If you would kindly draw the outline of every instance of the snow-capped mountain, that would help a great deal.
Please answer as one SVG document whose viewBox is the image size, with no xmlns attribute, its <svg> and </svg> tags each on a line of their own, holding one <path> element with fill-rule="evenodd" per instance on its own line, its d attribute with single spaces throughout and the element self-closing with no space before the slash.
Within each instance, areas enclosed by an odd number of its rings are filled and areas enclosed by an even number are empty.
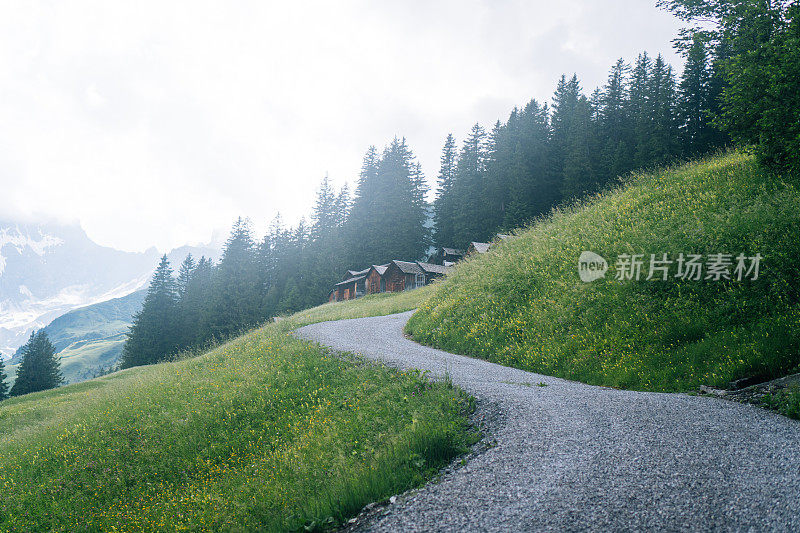
<svg viewBox="0 0 800 533">
<path fill-rule="evenodd" d="M 0 356 L 7 358 L 26 341 L 31 331 L 45 326 L 55 318 L 72 309 L 123 296 L 145 286 L 161 255 L 154 247 L 142 253 L 125 252 L 93 243 L 78 225 L 37 224 L 23 224 L 0 221 Z M 171 252 L 169 256 L 175 268 L 187 253 L 216 257 L 220 254 L 216 248 L 184 246 Z"/>
</svg>

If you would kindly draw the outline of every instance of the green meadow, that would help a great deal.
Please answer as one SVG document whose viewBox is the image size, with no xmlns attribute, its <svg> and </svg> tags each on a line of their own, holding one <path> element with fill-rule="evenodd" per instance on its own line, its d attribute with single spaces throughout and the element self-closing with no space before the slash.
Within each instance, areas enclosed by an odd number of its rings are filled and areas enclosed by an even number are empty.
<svg viewBox="0 0 800 533">
<path fill-rule="evenodd" d="M 763 171 L 749 155 L 737 152 L 630 177 L 617 187 L 572 206 L 560 210 L 497 245 L 490 252 L 464 261 L 410 320 L 406 330 L 419 341 L 440 348 L 528 370 L 598 385 L 653 391 L 687 391 L 706 385 L 724 387 L 732 380 L 756 375 L 765 379 L 800 371 L 800 193 L 796 184 Z M 650 255 L 676 254 L 733 254 L 732 275 L 737 254 L 762 255 L 759 279 L 685 280 L 675 279 L 677 265 L 673 265 L 667 281 L 645 281 Z M 610 267 L 604 278 L 586 284 L 578 278 L 578 259 L 582 251 L 593 251 L 607 259 Z M 645 254 L 641 280 L 616 280 L 615 259 L 622 254 Z"/>
<path fill-rule="evenodd" d="M 278 530 L 323 529 L 342 523 L 366 505 L 423 483 L 475 441 L 475 435 L 467 422 L 472 400 L 446 383 L 432 383 L 418 373 L 392 370 L 294 338 L 289 332 L 299 325 L 332 318 L 364 316 L 412 309 L 426 291 L 394 297 L 370 297 L 354 302 L 325 305 L 263 327 L 195 357 L 122 371 L 83 383 L 3 401 L 0 410 L 0 531 Z"/>
</svg>

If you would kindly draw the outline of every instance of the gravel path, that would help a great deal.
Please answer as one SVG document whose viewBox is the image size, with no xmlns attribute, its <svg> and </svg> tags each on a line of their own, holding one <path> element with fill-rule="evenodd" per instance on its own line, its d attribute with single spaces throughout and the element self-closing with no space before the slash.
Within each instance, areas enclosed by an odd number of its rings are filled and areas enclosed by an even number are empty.
<svg viewBox="0 0 800 533">
<path fill-rule="evenodd" d="M 368 531 L 631 531 L 800 531 L 800 423 L 751 406 L 706 397 L 624 391 L 591 386 L 514 369 L 421 346 L 404 337 L 402 330 L 411 313 L 315 324 L 298 330 L 298 335 L 344 351 L 350 351 L 403 368 L 412 367 L 450 375 L 454 383 L 476 397 L 478 420 L 495 420 L 487 430 L 496 445 L 472 457 L 464 467 L 449 469 L 439 480 L 400 497 L 395 504 L 371 517 L 363 526 Z"/>
</svg>

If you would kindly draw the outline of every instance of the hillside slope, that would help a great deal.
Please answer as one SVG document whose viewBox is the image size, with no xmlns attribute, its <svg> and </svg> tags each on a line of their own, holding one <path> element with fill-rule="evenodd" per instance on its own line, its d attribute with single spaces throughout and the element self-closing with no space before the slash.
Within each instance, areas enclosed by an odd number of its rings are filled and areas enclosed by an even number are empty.
<svg viewBox="0 0 800 533">
<path fill-rule="evenodd" d="M 560 211 L 503 242 L 488 253 L 467 260 L 457 268 L 410 320 L 406 330 L 420 341 L 453 352 L 481 357 L 498 363 L 593 384 L 645 390 L 670 391 L 694 389 L 700 385 L 726 386 L 730 380 L 753 376 L 771 378 L 797 370 L 800 363 L 800 269 L 796 260 L 800 257 L 800 194 L 797 187 L 761 171 L 750 156 L 734 153 L 654 173 L 631 177 L 625 184 L 577 206 Z M 709 271 L 704 269 L 700 281 L 677 279 L 677 262 L 669 265 L 668 280 L 647 280 L 651 253 L 661 260 L 665 252 L 675 262 L 679 254 L 701 254 L 704 268 L 708 268 L 709 254 L 732 254 L 731 277 L 735 278 L 736 255 L 762 256 L 758 280 L 751 273 L 740 281 L 704 279 Z M 593 251 L 609 261 L 605 277 L 585 284 L 579 277 L 578 261 L 583 251 Z M 615 279 L 624 269 L 616 263 L 622 254 L 643 254 L 642 279 Z"/>
<path fill-rule="evenodd" d="M 68 383 L 75 383 L 92 377 L 92 373 L 99 369 L 113 366 L 119 359 L 133 315 L 140 310 L 146 291 L 140 290 L 123 297 L 110 300 L 73 310 L 58 317 L 44 328 L 61 358 L 62 371 Z M 21 353 L 18 349 L 10 361 L 9 367 L 12 378 L 21 359 Z"/>
<path fill-rule="evenodd" d="M 0 531 L 174 531 L 178 530 L 277 531 L 328 528 L 354 515 L 365 505 L 421 484 L 474 440 L 466 419 L 470 398 L 445 383 L 433 384 L 417 372 L 403 372 L 371 364 L 297 339 L 288 333 L 297 326 L 342 316 L 368 316 L 417 307 L 419 292 L 402 298 L 369 297 L 353 302 L 329 304 L 256 330 L 194 358 L 122 371 L 87 382 L 0 401 Z"/>
</svg>

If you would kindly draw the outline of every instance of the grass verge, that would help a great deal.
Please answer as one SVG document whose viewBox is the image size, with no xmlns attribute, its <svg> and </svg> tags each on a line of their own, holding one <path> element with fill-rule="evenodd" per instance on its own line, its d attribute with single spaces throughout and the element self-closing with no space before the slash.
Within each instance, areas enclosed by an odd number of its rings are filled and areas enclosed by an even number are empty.
<svg viewBox="0 0 800 533">
<path fill-rule="evenodd" d="M 800 386 L 793 386 L 764 396 L 761 400 L 760 405 L 766 408 L 774 410 L 787 417 L 800 420 Z"/>
<path fill-rule="evenodd" d="M 668 391 L 694 390 L 702 384 L 725 388 L 730 380 L 753 376 L 769 379 L 796 372 L 800 363 L 800 289 L 797 259 L 800 255 L 800 193 L 796 185 L 763 172 L 749 155 L 732 153 L 653 173 L 633 176 L 623 185 L 576 206 L 559 211 L 481 255 L 461 263 L 411 319 L 406 329 L 419 341 L 453 352 L 481 357 L 498 363 L 593 384 L 643 390 Z M 703 254 L 763 255 L 758 280 L 683 281 L 675 279 L 675 264 L 667 281 L 645 281 L 650 254 L 664 254 Z M 578 258 L 584 250 L 596 252 L 608 260 L 610 268 L 603 279 L 584 284 L 578 277 Z M 616 280 L 615 258 L 622 254 L 644 254 L 642 281 Z"/>
<path fill-rule="evenodd" d="M 400 372 L 337 354 L 289 335 L 289 329 L 322 317 L 374 312 L 410 305 L 405 299 L 423 297 L 423 292 L 393 301 L 386 297 L 311 310 L 252 332 L 194 358 L 118 372 L 92 381 L 5 401 L 0 407 L 0 531 L 267 530 L 325 529 L 349 518 L 364 505 L 421 484 L 476 439 L 467 422 L 471 399 L 445 383 L 432 383 L 416 372 Z"/>
</svg>

